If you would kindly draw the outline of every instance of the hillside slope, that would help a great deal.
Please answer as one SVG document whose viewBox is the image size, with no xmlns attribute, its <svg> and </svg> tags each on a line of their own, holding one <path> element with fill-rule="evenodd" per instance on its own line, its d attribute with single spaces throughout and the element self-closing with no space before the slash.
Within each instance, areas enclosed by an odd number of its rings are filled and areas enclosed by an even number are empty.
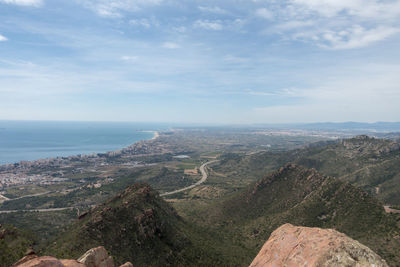
<svg viewBox="0 0 400 267">
<path fill-rule="evenodd" d="M 213 208 L 208 209 L 209 213 L 203 223 L 212 226 L 230 236 L 234 243 L 238 243 L 256 253 L 274 229 L 285 223 L 312 227 L 333 228 L 342 232 L 368 246 L 390 263 L 400 262 L 400 256 L 398 252 L 400 248 L 398 237 L 400 231 L 393 217 L 385 213 L 381 203 L 367 193 L 353 186 L 347 182 L 343 182 L 337 179 L 321 175 L 314 169 L 309 169 L 293 164 L 287 164 L 286 166 L 268 175 L 253 185 Z M 248 260 L 253 259 L 255 255 L 248 255 Z"/>
<path fill-rule="evenodd" d="M 310 147 L 299 152 L 294 161 L 306 167 L 315 168 L 323 173 L 352 183 L 375 195 L 384 202 L 388 204 L 400 205 L 400 144 L 390 140 L 373 138 L 366 136 L 359 136 L 354 138 L 342 140 L 338 143 L 320 147 Z"/>
<path fill-rule="evenodd" d="M 56 239 L 55 242 L 43 253 L 61 258 L 76 258 L 90 248 L 103 245 L 115 258 L 117 265 L 130 260 L 136 266 L 197 265 L 209 265 L 210 261 L 218 262 L 212 253 L 206 252 L 208 248 L 197 244 L 202 241 L 200 236 L 185 222 L 179 217 L 171 206 L 159 197 L 158 193 L 145 184 L 136 184 L 127 188 L 119 194 L 105 203 L 96 207 L 83 216 Z"/>
<path fill-rule="evenodd" d="M 27 249 L 34 244 L 34 236 L 29 232 L 18 229 L 11 225 L 0 225 L 0 267 L 9 267 L 26 253 Z"/>
<path fill-rule="evenodd" d="M 386 204 L 393 205 L 400 205 L 400 143 L 391 140 L 374 138 L 363 135 L 348 139 L 333 141 L 326 141 L 313 144 L 303 148 L 289 151 L 275 152 L 262 152 L 245 156 L 230 154 L 223 155 L 219 165 L 214 167 L 215 170 L 238 179 L 245 177 L 254 181 L 264 174 L 274 170 L 287 163 L 292 162 L 310 168 L 314 168 L 326 175 L 350 182 L 360 187 L 376 197 Z"/>
</svg>

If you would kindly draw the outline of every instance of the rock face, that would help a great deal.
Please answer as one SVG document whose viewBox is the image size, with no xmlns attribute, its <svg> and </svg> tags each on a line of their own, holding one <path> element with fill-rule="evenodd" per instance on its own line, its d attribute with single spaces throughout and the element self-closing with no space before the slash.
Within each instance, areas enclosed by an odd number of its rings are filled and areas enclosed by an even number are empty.
<svg viewBox="0 0 400 267">
<path fill-rule="evenodd" d="M 374 154 L 378 156 L 390 153 L 396 151 L 400 150 L 400 143 L 392 141 L 383 139 L 378 139 L 365 135 L 361 135 L 350 139 L 344 139 L 339 142 L 345 147 L 347 151 L 346 155 L 351 158 L 356 157 L 363 155 Z"/>
<path fill-rule="evenodd" d="M 270 237 L 249 267 L 288 266 L 306 266 L 310 267 L 315 266 L 323 266 L 327 267 L 340 266 L 349 266 L 360 267 L 364 266 L 387 267 L 387 263 L 369 248 L 352 239 L 341 233 L 331 229 L 312 228 L 304 227 L 297 227 L 290 224 L 285 224 L 273 232 Z"/>
<path fill-rule="evenodd" d="M 100 246 L 99 247 L 90 249 L 83 255 L 78 259 L 78 261 L 84 264 L 88 267 L 114 267 L 114 262 L 111 256 L 108 255 L 108 253 L 104 247 Z"/>
<path fill-rule="evenodd" d="M 23 258 L 15 264 L 14 263 L 13 267 L 58 267 L 64 267 L 64 265 L 57 259 L 53 257 L 47 256 L 39 257 L 35 255 L 28 255 Z"/>
<path fill-rule="evenodd" d="M 13 267 L 115 267 L 114 262 L 112 257 L 108 255 L 108 253 L 104 247 L 100 246 L 99 247 L 93 248 L 89 250 L 77 260 L 70 259 L 66 259 L 60 260 L 54 257 L 46 256 L 39 257 L 33 253 L 26 256 L 13 265 Z M 128 262 L 120 267 L 133 267 L 132 263 Z"/>
</svg>

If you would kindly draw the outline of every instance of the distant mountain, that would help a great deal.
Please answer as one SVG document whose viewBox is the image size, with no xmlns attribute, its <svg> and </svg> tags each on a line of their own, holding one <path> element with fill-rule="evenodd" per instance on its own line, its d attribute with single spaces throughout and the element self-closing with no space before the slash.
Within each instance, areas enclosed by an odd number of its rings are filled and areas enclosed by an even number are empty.
<svg viewBox="0 0 400 267">
<path fill-rule="evenodd" d="M 215 225 L 215 229 L 225 233 L 235 233 L 231 238 L 236 242 L 256 253 L 274 229 L 285 223 L 291 223 L 297 225 L 326 228 L 333 228 L 344 233 L 368 246 L 390 263 L 400 262 L 400 256 L 398 252 L 400 248 L 400 244 L 397 238 L 400 232 L 395 220 L 386 214 L 381 204 L 374 197 L 350 184 L 331 177 L 324 176 L 314 169 L 309 169 L 293 164 L 289 164 L 266 176 L 251 186 L 212 208 L 208 208 L 208 213 L 204 223 L 211 225 Z M 249 263 L 254 256 L 249 253 L 248 257 Z"/>
<path fill-rule="evenodd" d="M 373 123 L 355 122 L 327 122 L 305 123 L 298 123 L 276 124 L 256 124 L 251 126 L 269 129 L 296 129 L 324 131 L 330 131 L 359 132 L 359 133 L 368 131 L 369 132 L 400 132 L 400 122 L 377 122 Z"/>
<path fill-rule="evenodd" d="M 247 177 L 254 180 L 263 175 L 290 162 L 310 168 L 314 168 L 324 174 L 349 182 L 362 188 L 379 199 L 385 204 L 392 205 L 400 205 L 400 143 L 389 139 L 373 138 L 365 135 L 361 135 L 356 137 L 348 139 L 317 142 L 303 148 L 289 151 L 277 152 L 271 152 L 267 151 L 245 156 L 227 154 L 223 155 L 219 165 L 213 169 L 237 177 Z"/>
<path fill-rule="evenodd" d="M 400 143 L 385 139 L 380 139 L 372 138 L 364 135 L 353 138 L 341 140 L 336 143 L 318 146 L 311 146 L 307 148 L 293 152 L 291 157 L 294 162 L 310 168 L 315 168 L 325 174 L 331 176 L 336 177 L 344 181 L 348 181 L 375 195 L 386 204 L 400 205 Z"/>
<path fill-rule="evenodd" d="M 351 122 L 345 122 L 339 123 L 328 122 L 324 123 L 311 123 L 298 126 L 301 128 L 309 129 L 332 130 L 367 130 L 381 132 L 391 132 L 400 131 L 400 122 L 379 122 L 373 123 Z"/>
<path fill-rule="evenodd" d="M 196 240 L 197 236 L 183 220 L 179 217 L 171 206 L 159 197 L 158 193 L 145 184 L 136 184 L 127 188 L 115 197 L 103 204 L 82 215 L 79 220 L 58 237 L 55 242 L 43 253 L 61 258 L 76 258 L 90 248 L 102 245 L 112 254 L 117 264 L 130 261 L 136 266 L 152 266 L 203 265 L 213 258 L 204 252 L 207 248 L 198 247 L 191 241 Z"/>
</svg>

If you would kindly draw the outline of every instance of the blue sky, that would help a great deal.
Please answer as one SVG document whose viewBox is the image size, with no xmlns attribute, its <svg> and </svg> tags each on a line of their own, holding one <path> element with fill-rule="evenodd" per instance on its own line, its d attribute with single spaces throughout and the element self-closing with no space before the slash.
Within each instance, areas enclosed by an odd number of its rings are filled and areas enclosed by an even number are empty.
<svg viewBox="0 0 400 267">
<path fill-rule="evenodd" d="M 0 0 L 0 119 L 37 120 L 141 121 L 152 122 L 237 123 L 274 123 L 336 121 L 400 121 L 400 0 L 290 0 L 286 1 L 264 0 L 197 1 L 169 0 Z"/>
</svg>

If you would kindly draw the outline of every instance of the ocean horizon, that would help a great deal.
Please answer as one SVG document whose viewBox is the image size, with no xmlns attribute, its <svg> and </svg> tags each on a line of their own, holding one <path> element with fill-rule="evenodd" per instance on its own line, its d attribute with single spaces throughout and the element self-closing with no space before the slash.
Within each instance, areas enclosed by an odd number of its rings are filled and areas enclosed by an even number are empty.
<svg viewBox="0 0 400 267">
<path fill-rule="evenodd" d="M 47 158 L 62 157 L 84 154 L 101 153 L 121 149 L 139 141 L 151 139 L 156 131 L 168 129 L 166 124 L 124 122 L 84 122 L 62 121 L 0 121 L 0 164 L 6 164 L 43 159 Z"/>
</svg>

